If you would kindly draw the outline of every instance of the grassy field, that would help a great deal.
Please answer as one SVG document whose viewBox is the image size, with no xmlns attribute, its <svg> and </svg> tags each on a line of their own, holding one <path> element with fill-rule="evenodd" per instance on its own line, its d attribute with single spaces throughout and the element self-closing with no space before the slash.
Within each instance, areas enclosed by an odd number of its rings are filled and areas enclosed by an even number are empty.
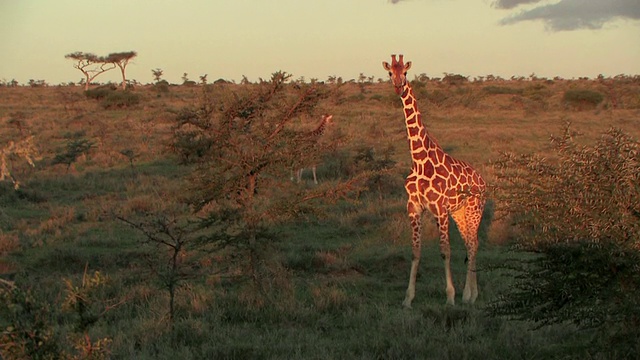
<svg viewBox="0 0 640 360">
<path fill-rule="evenodd" d="M 423 255 L 413 310 L 401 308 L 408 279 L 410 260 L 410 230 L 405 211 L 404 179 L 411 166 L 400 102 L 389 83 L 348 83 L 319 105 L 317 113 L 333 113 L 334 124 L 324 136 L 344 136 L 347 140 L 318 166 L 320 186 L 349 175 L 345 167 L 361 149 L 368 149 L 376 159 L 387 155 L 394 163 L 383 185 L 365 192 L 357 201 L 321 205 L 324 215 L 298 219 L 276 229 L 282 239 L 273 250 L 269 293 L 259 297 L 250 283 L 215 268 L 221 254 L 210 254 L 201 260 L 198 276 L 186 279 L 176 293 L 175 321 L 170 322 L 167 313 L 169 298 L 157 274 L 148 269 L 148 253 L 162 251 L 145 242 L 143 235 L 115 218 L 114 214 L 127 217 L 148 213 L 173 213 L 192 167 L 181 164 L 169 146 L 177 111 L 200 101 L 201 87 L 171 86 L 167 92 L 148 86 L 132 90 L 141 98 L 137 106 L 105 110 L 96 100 L 86 99 L 80 87 L 0 88 L 0 148 L 31 135 L 41 157 L 32 168 L 21 156 L 8 156 L 12 176 L 21 183 L 17 191 L 9 179 L 0 183 L 0 277 L 31 293 L 31 311 L 10 310 L 22 317 L 24 329 L 40 329 L 39 335 L 69 357 L 129 359 L 299 358 L 312 359 L 464 359 L 471 358 L 504 359 L 582 358 L 589 355 L 583 346 L 594 334 L 564 324 L 536 329 L 533 324 L 488 316 L 485 307 L 513 285 L 513 275 L 490 267 L 523 254 L 508 251 L 519 231 L 496 219 L 490 199 L 480 233 L 479 272 L 479 298 L 475 305 L 445 306 L 444 273 L 437 244 L 437 231 L 431 222 L 425 225 Z M 442 82 L 414 83 L 423 117 L 430 131 L 449 154 L 472 163 L 491 185 L 496 176 L 491 164 L 504 152 L 545 154 L 550 148 L 549 135 L 559 135 L 568 121 L 579 142 L 590 143 L 612 126 L 640 139 L 640 84 L 625 78 L 615 80 L 505 81 L 453 85 Z M 451 231 L 453 276 L 460 304 L 466 267 L 464 247 L 455 227 Z M 575 88 L 603 93 L 602 103 L 565 102 L 564 93 Z M 54 160 L 84 141 L 91 148 L 67 163 Z M 213 85 L 217 94 L 230 93 L 245 85 Z M 317 118 L 298 119 L 294 125 L 311 129 Z M 301 184 L 291 183 L 291 187 L 314 187 L 307 172 Z M 81 297 L 86 308 L 76 306 Z"/>
</svg>

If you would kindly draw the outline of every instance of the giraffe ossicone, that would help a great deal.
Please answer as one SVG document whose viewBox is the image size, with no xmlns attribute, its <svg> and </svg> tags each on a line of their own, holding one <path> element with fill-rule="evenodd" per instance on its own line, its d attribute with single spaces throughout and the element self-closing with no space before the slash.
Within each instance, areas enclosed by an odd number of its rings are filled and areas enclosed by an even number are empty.
<svg viewBox="0 0 640 360">
<path fill-rule="evenodd" d="M 484 207 L 486 184 L 482 177 L 467 163 L 457 159 L 446 153 L 424 126 L 414 93 L 407 79 L 407 72 L 411 66 L 411 62 L 404 63 L 403 55 L 392 55 L 392 63 L 383 62 L 383 66 L 388 72 L 396 93 L 401 97 L 412 161 L 412 172 L 406 177 L 405 186 L 408 195 L 407 210 L 412 229 L 412 259 L 409 282 L 403 306 L 410 307 L 415 295 L 415 286 L 421 251 L 421 216 L 427 210 L 432 213 L 438 224 L 441 254 L 444 261 L 447 303 L 453 305 L 455 301 L 455 291 L 450 268 L 449 215 L 457 225 L 467 249 L 467 274 L 463 294 L 463 302 L 474 303 L 478 295 L 476 268 L 476 258 L 478 247 L 478 231 Z"/>
</svg>

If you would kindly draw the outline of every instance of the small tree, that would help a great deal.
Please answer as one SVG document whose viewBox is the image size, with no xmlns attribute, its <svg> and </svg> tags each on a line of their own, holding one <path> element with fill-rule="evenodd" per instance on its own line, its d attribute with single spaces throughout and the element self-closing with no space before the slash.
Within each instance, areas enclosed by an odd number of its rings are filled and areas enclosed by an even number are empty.
<svg viewBox="0 0 640 360">
<path fill-rule="evenodd" d="M 52 165 L 61 164 L 66 164 L 66 170 L 68 171 L 72 164 L 76 161 L 79 156 L 88 154 L 90 150 L 95 144 L 90 140 L 80 138 L 82 139 L 68 140 L 63 152 L 58 152 L 52 161 Z"/>
<path fill-rule="evenodd" d="M 90 83 L 99 75 L 115 68 L 115 64 L 110 61 L 108 61 L 104 58 L 91 53 L 75 52 L 65 55 L 65 58 L 75 60 L 74 68 L 78 69 L 84 74 L 85 78 L 84 82 L 85 86 L 85 91 L 89 89 Z"/>
<path fill-rule="evenodd" d="M 126 77 L 125 70 L 130 60 L 137 56 L 137 53 L 134 51 L 129 51 L 127 52 L 111 53 L 106 57 L 105 61 L 119 67 L 121 71 L 122 79 L 122 85 L 121 83 L 122 90 L 126 90 Z"/>
<path fill-rule="evenodd" d="M 152 70 L 151 69 L 154 80 L 156 83 L 160 82 L 163 75 L 163 70 L 159 68 L 157 68 Z"/>
<path fill-rule="evenodd" d="M 178 289 L 187 280 L 194 277 L 199 267 L 197 262 L 198 257 L 193 254 L 201 254 L 202 246 L 197 241 L 197 224 L 191 219 L 174 216 L 170 218 L 164 215 L 147 214 L 146 218 L 141 221 L 133 221 L 117 215 L 118 219 L 143 233 L 145 237 L 142 241 L 143 245 L 150 247 L 146 258 L 150 271 L 157 278 L 160 288 L 167 291 L 169 297 L 168 312 L 169 320 L 173 326 L 176 316 L 175 302 Z"/>
<path fill-rule="evenodd" d="M 199 77 L 200 79 L 200 84 L 204 86 L 205 85 L 207 84 L 207 78 L 208 74 L 204 74 Z"/>
</svg>

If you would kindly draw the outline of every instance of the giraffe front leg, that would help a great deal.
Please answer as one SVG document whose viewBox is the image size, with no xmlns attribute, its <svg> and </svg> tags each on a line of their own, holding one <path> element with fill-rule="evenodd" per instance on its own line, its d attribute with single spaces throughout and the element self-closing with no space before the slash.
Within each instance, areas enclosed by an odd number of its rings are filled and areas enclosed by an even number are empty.
<svg viewBox="0 0 640 360">
<path fill-rule="evenodd" d="M 455 288 L 453 284 L 450 262 L 451 255 L 449 237 L 448 233 L 449 223 L 448 214 L 445 213 L 438 216 L 437 220 L 439 228 L 440 240 L 440 247 L 441 253 L 444 263 L 445 277 L 446 283 L 447 305 L 455 305 Z"/>
<path fill-rule="evenodd" d="M 405 298 L 402 305 L 406 308 L 411 308 L 411 303 L 415 296 L 415 288 L 417 273 L 420 261 L 421 253 L 421 243 L 420 239 L 421 231 L 421 223 L 420 214 L 412 213 L 410 212 L 410 217 L 412 229 L 412 258 L 409 282 Z"/>
</svg>

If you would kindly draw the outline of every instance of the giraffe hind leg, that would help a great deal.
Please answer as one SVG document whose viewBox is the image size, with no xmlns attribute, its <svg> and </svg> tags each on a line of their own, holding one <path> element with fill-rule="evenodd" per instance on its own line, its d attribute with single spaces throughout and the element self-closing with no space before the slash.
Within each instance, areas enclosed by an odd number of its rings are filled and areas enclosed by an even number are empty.
<svg viewBox="0 0 640 360">
<path fill-rule="evenodd" d="M 457 225 L 465 244 L 467 252 L 466 260 L 467 268 L 467 272 L 465 284 L 463 292 L 463 302 L 473 304 L 477 298 L 478 294 L 476 263 L 476 257 L 478 249 L 478 231 L 480 220 L 482 213 L 482 204 L 480 204 L 480 200 L 476 198 L 472 198 L 467 205 L 452 214 L 452 216 Z"/>
</svg>

